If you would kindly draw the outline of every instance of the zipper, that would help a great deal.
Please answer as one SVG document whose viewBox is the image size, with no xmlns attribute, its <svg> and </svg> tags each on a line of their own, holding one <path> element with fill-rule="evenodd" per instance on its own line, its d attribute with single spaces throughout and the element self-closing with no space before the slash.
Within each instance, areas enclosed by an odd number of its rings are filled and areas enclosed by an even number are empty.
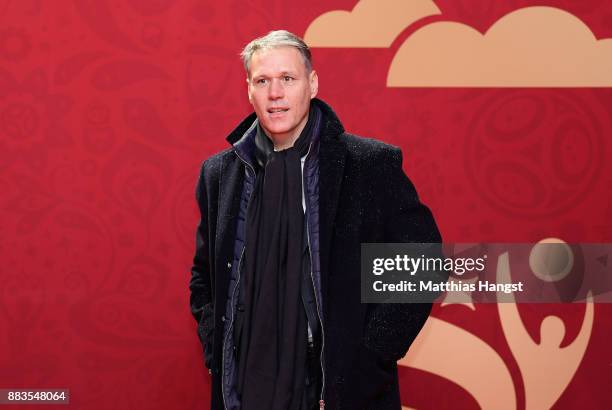
<svg viewBox="0 0 612 410">
<path fill-rule="evenodd" d="M 225 353 L 226 349 L 225 347 L 232 332 L 233 318 L 234 320 L 233 310 L 234 312 L 233 305 L 236 291 L 239 287 L 240 278 L 241 274 L 241 265 L 243 258 L 246 246 L 246 223 L 245 226 L 245 244 L 242 249 L 237 268 L 237 281 L 232 292 L 232 295 L 230 303 L 232 307 L 230 310 L 231 318 L 228 327 L 228 332 L 224 340 L 223 346 L 221 375 L 223 403 L 224 409 L 228 409 L 227 408 L 225 389 L 225 376 L 223 372 L 225 361 Z M 255 171 L 253 167 L 241 157 L 236 149 L 233 149 L 236 155 L 252 172 L 255 176 Z M 253 188 L 249 195 L 249 199 L 247 203 L 247 209 L 248 205 L 251 201 L 253 193 Z"/>
<path fill-rule="evenodd" d="M 307 225 L 306 223 L 307 233 L 308 247 L 311 264 L 310 274 L 315 298 L 317 313 L 321 327 L 321 335 L 322 343 L 320 355 L 320 362 L 322 374 L 322 385 L 319 403 L 319 408 L 323 410 L 325 406 L 324 396 L 325 386 L 324 354 L 325 341 L 323 320 L 320 313 L 319 302 L 315 285 L 314 280 L 312 266 L 313 268 L 309 224 L 307 219 Z M 308 149 L 304 163 L 304 167 L 306 167 L 306 162 L 308 159 L 312 146 L 312 142 L 311 142 Z M 306 182 L 305 173 L 302 172 L 303 191 L 305 196 Z M 308 201 L 305 201 L 306 209 L 308 209 Z M 306 219 L 308 214 L 306 213 Z"/>
<path fill-rule="evenodd" d="M 225 347 L 228 341 L 230 335 L 232 334 L 231 327 L 233 324 L 233 307 L 231 313 L 231 318 L 230 322 L 228 326 L 228 332 L 224 341 L 223 347 L 222 360 L 223 360 L 221 372 L 222 372 L 222 393 L 224 405 L 224 409 L 227 409 L 226 399 L 224 385 L 225 387 L 225 381 L 224 379 L 226 375 L 223 375 L 223 370 L 225 362 L 225 352 L 226 348 Z M 234 296 L 235 298 L 236 288 L 237 290 L 240 278 L 240 268 L 242 260 L 244 253 L 245 247 L 243 247 L 237 268 L 238 278 L 237 282 L 232 293 L 231 303 L 233 306 Z"/>
</svg>

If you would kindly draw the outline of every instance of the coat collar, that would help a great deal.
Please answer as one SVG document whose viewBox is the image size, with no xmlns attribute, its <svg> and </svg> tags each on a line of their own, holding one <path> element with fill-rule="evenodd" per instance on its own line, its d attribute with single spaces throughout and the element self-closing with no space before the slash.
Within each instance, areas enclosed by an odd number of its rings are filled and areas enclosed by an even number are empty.
<svg viewBox="0 0 612 410">
<path fill-rule="evenodd" d="M 322 111 L 322 120 L 323 122 L 321 131 L 322 135 L 325 135 L 330 138 L 338 139 L 340 135 L 344 132 L 344 127 L 335 113 L 329 105 L 322 100 L 314 97 L 311 101 L 312 104 L 317 106 Z M 246 117 L 227 137 L 226 139 L 230 144 L 235 146 L 238 143 L 242 144 L 256 126 L 257 117 L 255 113 L 253 112 Z"/>
<path fill-rule="evenodd" d="M 346 152 L 346 146 L 341 136 L 344 132 L 344 127 L 330 106 L 320 99 L 315 98 L 311 101 L 321 110 L 321 122 L 320 139 L 318 152 L 319 172 L 319 206 L 320 260 L 322 273 L 327 272 L 334 222 L 337 213 L 337 209 L 344 171 Z M 220 211 L 220 226 L 221 232 L 230 228 L 229 224 L 237 214 L 239 206 L 239 200 L 244 173 L 239 171 L 241 160 L 223 164 L 220 182 L 220 203 L 229 205 L 228 209 Z M 251 160 L 254 134 L 256 130 L 257 118 L 255 113 L 251 113 L 227 136 L 227 141 L 234 146 L 235 151 L 247 162 Z"/>
</svg>

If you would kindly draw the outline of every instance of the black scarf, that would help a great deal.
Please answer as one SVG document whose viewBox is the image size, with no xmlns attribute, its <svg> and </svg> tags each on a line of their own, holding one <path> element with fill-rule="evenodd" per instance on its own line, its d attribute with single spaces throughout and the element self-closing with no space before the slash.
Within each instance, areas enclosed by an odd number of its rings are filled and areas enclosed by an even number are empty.
<svg viewBox="0 0 612 410">
<path fill-rule="evenodd" d="M 305 387 L 307 346 L 307 319 L 300 294 L 304 259 L 304 215 L 302 205 L 302 175 L 300 158 L 306 154 L 311 140 L 313 111 L 312 106 L 308 121 L 293 147 L 277 152 L 273 150 L 273 144 L 258 125 L 256 140 L 256 158 L 259 165 L 253 195 L 247 212 L 244 269 L 240 287 L 241 302 L 237 309 L 242 319 L 236 337 L 238 369 L 238 392 L 241 397 L 241 410 L 264 409 L 276 410 L 299 409 Z"/>
</svg>

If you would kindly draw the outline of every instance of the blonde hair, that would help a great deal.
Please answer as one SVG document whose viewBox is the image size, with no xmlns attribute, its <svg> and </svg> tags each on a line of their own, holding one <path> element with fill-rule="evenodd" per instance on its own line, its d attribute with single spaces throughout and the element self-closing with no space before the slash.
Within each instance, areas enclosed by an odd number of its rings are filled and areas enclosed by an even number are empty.
<svg viewBox="0 0 612 410">
<path fill-rule="evenodd" d="M 264 36 L 255 39 L 248 43 L 240 53 L 247 75 L 250 75 L 250 62 L 253 55 L 256 51 L 282 47 L 293 47 L 299 51 L 303 58 L 306 69 L 309 74 L 312 70 L 312 58 L 310 50 L 306 43 L 301 38 L 290 32 L 285 30 L 277 30 L 270 32 Z"/>
</svg>

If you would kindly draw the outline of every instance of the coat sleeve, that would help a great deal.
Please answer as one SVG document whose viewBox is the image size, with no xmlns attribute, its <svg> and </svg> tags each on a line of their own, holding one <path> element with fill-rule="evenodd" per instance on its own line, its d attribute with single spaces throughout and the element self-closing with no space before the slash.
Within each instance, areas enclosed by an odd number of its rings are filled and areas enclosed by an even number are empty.
<svg viewBox="0 0 612 410">
<path fill-rule="evenodd" d="M 396 147 L 386 150 L 385 158 L 380 162 L 387 168 L 386 173 L 389 183 L 385 184 L 384 203 L 384 241 L 388 243 L 441 243 L 441 236 L 432 214 L 428 208 L 420 202 L 414 186 L 402 170 L 402 152 Z M 432 303 L 383 303 L 369 305 L 364 344 L 369 349 L 373 351 L 384 361 L 395 362 L 403 357 L 425 323 L 432 308 Z"/>
<path fill-rule="evenodd" d="M 205 177 L 206 161 L 202 164 L 196 188 L 196 200 L 199 208 L 200 220 L 196 230 L 195 247 L 195 253 L 191 270 L 191 278 L 189 283 L 190 297 L 190 308 L 193 316 L 198 324 L 198 335 L 204 348 L 205 360 L 206 366 L 210 368 L 212 353 L 211 345 L 214 319 L 213 316 L 213 306 L 209 258 L 209 249 L 208 226 L 207 220 L 208 212 L 207 198 L 205 186 Z"/>
<path fill-rule="evenodd" d="M 405 355 L 429 316 L 433 303 L 373 303 L 368 305 L 364 334 L 359 353 L 359 364 L 353 380 L 355 391 L 360 391 L 360 402 L 356 404 L 356 408 L 368 408 L 370 402 L 392 386 L 397 377 L 396 362 Z M 381 194 L 381 206 L 384 212 L 384 242 L 391 243 L 413 242 L 422 243 L 441 243 L 441 237 L 431 212 L 427 207 L 420 202 L 415 188 L 402 169 L 402 154 L 398 148 L 384 148 L 377 165 L 384 168 L 384 175 L 386 183 Z"/>
</svg>

